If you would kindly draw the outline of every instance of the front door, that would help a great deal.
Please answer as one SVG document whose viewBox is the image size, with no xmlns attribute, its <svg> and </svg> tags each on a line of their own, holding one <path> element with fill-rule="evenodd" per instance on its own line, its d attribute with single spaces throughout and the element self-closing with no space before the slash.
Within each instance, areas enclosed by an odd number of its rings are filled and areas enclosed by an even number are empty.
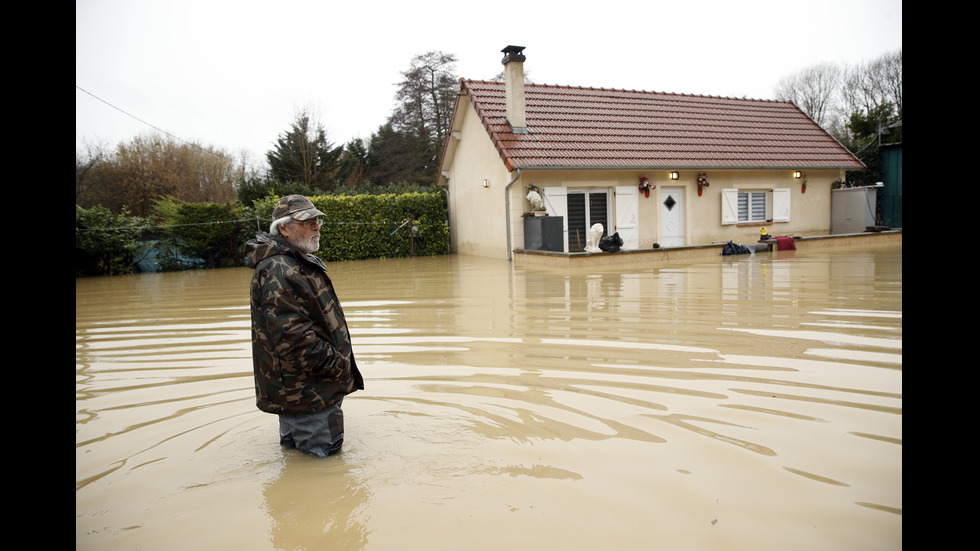
<svg viewBox="0 0 980 551">
<path fill-rule="evenodd" d="M 638 216 L 638 205 L 639 189 L 634 185 L 628 186 L 617 186 L 615 192 L 615 199 L 616 219 L 615 232 L 620 234 L 623 241 L 622 249 L 639 249 Z"/>
<path fill-rule="evenodd" d="M 679 247 L 685 245 L 684 200 L 684 188 L 672 188 L 666 187 L 660 189 L 660 245 L 666 247 Z"/>
</svg>

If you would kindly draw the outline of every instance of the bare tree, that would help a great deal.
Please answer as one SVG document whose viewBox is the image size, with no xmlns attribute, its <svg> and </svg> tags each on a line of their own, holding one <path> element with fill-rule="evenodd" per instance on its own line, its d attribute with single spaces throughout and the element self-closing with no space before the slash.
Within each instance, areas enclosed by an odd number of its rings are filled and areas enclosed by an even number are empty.
<svg viewBox="0 0 980 551">
<path fill-rule="evenodd" d="M 874 111 L 887 102 L 891 103 L 896 109 L 898 113 L 902 113 L 902 50 L 884 55 L 872 61 L 858 65 L 849 70 L 842 91 L 842 102 L 844 111 L 847 116 L 854 113 L 866 113 Z"/>
<path fill-rule="evenodd" d="M 456 56 L 436 50 L 414 56 L 410 68 L 402 74 L 404 78 L 398 85 L 396 96 L 397 104 L 389 120 L 393 129 L 414 143 L 411 163 L 418 179 L 425 181 L 434 180 L 438 153 L 448 133 L 449 123 L 458 89 L 458 81 L 455 72 Z"/>
<path fill-rule="evenodd" d="M 99 165 L 104 162 L 107 157 L 107 146 L 101 143 L 95 144 L 86 141 L 82 143 L 83 151 L 76 150 L 76 204 L 83 206 L 94 206 L 91 189 L 98 187 Z"/>
<path fill-rule="evenodd" d="M 817 124 L 825 128 L 830 125 L 834 107 L 843 81 L 844 70 L 841 65 L 829 63 L 821 63 L 805 68 L 797 73 L 784 78 L 779 81 L 775 93 L 777 99 L 792 101 Z"/>
<path fill-rule="evenodd" d="M 419 136 L 429 137 L 438 144 L 445 138 L 457 88 L 457 79 L 455 73 L 455 55 L 437 51 L 431 51 L 412 58 L 410 69 L 402 73 L 404 80 L 399 83 L 396 98 L 400 103 L 393 117 L 397 129 L 411 132 Z"/>
<path fill-rule="evenodd" d="M 106 148 L 97 154 L 89 152 L 88 157 L 76 157 L 76 203 L 84 207 L 100 205 L 118 213 L 126 209 L 133 215 L 145 216 L 151 212 L 153 203 L 161 197 L 168 195 L 187 202 L 228 202 L 234 200 L 235 194 L 232 183 L 235 171 L 233 159 L 223 151 L 193 143 L 181 142 L 159 134 L 147 134 L 118 145 L 112 154 Z"/>
<path fill-rule="evenodd" d="M 854 115 L 866 117 L 887 109 L 887 104 L 895 109 L 895 115 L 900 119 L 902 115 L 902 51 L 898 50 L 865 63 L 861 63 L 851 67 L 826 63 L 814 65 L 780 80 L 775 92 L 777 98 L 793 102 L 824 129 L 842 141 L 849 138 L 851 121 Z"/>
<path fill-rule="evenodd" d="M 206 147 L 197 146 L 197 151 L 192 148 L 185 148 L 182 155 L 188 168 L 182 183 L 181 197 L 187 202 L 209 202 L 226 203 L 235 199 L 233 181 L 237 171 L 232 157 L 212 147 Z"/>
<path fill-rule="evenodd" d="M 880 59 L 881 65 L 881 74 L 883 82 L 883 87 L 886 97 L 890 97 L 892 102 L 896 106 L 897 112 L 901 117 L 902 111 L 902 50 L 900 49 L 890 54 L 887 54 Z"/>
<path fill-rule="evenodd" d="M 261 176 L 263 171 L 261 165 L 255 160 L 252 152 L 244 148 L 238 150 L 236 157 L 238 165 L 236 166 L 237 178 L 244 180 Z"/>
</svg>

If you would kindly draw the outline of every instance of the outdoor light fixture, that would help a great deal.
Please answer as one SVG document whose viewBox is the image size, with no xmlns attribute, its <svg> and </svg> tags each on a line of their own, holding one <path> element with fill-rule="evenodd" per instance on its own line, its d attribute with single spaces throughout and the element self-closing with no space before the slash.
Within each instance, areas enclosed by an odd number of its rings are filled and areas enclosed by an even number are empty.
<svg viewBox="0 0 980 551">
<path fill-rule="evenodd" d="M 488 188 L 489 186 L 489 184 L 488 179 L 484 179 L 482 184 L 484 188 Z"/>
<path fill-rule="evenodd" d="M 800 171 L 794 171 L 793 173 L 793 177 L 796 179 L 800 179 L 802 176 L 802 172 Z"/>
<path fill-rule="evenodd" d="M 673 171 L 669 173 L 669 179 L 672 180 L 678 180 L 679 178 L 679 174 L 677 171 Z"/>
</svg>

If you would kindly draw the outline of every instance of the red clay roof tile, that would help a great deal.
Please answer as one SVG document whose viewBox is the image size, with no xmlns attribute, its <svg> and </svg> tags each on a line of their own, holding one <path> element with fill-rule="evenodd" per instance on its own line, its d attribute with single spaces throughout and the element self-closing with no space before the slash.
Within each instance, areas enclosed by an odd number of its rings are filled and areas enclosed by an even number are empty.
<svg viewBox="0 0 980 551">
<path fill-rule="evenodd" d="M 864 164 L 790 102 L 676 94 L 653 92 L 530 84 L 525 84 L 527 134 L 514 134 L 506 120 L 504 82 L 465 80 L 461 81 L 461 93 L 467 96 L 509 170 L 524 168 L 706 168 L 864 169 Z"/>
</svg>

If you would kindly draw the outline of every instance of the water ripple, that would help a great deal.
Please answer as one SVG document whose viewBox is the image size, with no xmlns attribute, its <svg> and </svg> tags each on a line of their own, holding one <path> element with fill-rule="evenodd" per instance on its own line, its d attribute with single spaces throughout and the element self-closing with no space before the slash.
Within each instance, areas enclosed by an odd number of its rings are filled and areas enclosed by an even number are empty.
<svg viewBox="0 0 980 551">
<path fill-rule="evenodd" d="M 651 532 L 670 547 L 696 536 L 702 548 L 836 548 L 859 533 L 877 549 L 900 546 L 902 505 L 902 362 L 901 251 L 726 259 L 631 271 L 583 273 L 517 270 L 505 262 L 457 257 L 332 264 L 331 276 L 340 293 L 367 388 L 346 399 L 345 451 L 334 461 L 314 461 L 278 447 L 275 420 L 254 408 L 246 269 L 76 281 L 76 509 L 77 545 L 154 549 L 192 540 L 225 547 L 275 539 L 274 548 L 318 548 L 325 538 L 345 549 L 383 548 L 410 539 L 419 548 L 473 536 L 493 547 L 513 546 L 506 534 L 546 534 L 550 543 L 573 548 L 590 539 L 583 526 L 605 525 L 621 548 L 644 548 Z M 232 518 L 236 530 L 214 532 Z"/>
</svg>

